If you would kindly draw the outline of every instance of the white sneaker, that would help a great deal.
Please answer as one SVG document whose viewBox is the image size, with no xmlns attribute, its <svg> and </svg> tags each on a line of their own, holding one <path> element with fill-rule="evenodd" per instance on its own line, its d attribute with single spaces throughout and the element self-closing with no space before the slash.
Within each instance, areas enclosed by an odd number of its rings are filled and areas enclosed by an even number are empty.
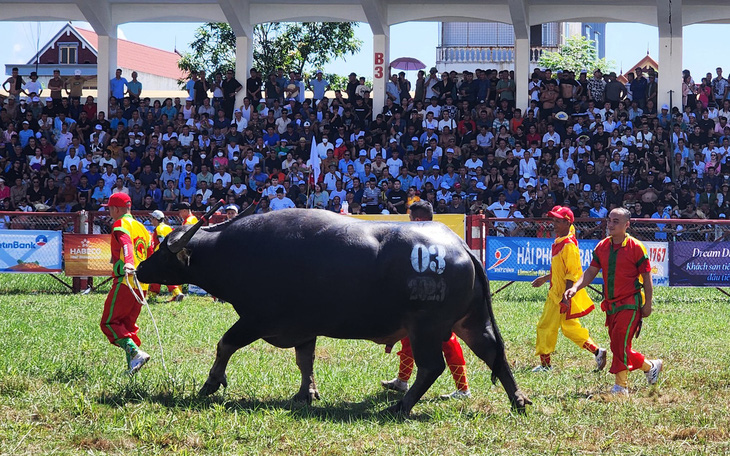
<svg viewBox="0 0 730 456">
<path fill-rule="evenodd" d="M 175 296 L 170 299 L 170 302 L 182 302 L 185 297 L 186 296 L 182 293 L 179 294 Z"/>
<path fill-rule="evenodd" d="M 628 389 L 619 385 L 615 384 L 610 391 L 610 394 L 617 396 L 627 396 L 630 394 L 629 393 Z"/>
<path fill-rule="evenodd" d="M 607 361 L 607 350 L 599 347 L 598 352 L 595 356 L 596 366 L 596 371 L 600 371 L 604 369 L 606 365 Z"/>
<path fill-rule="evenodd" d="M 552 370 L 551 366 L 549 366 L 539 365 L 532 369 L 533 374 L 534 373 L 545 372 L 549 372 Z"/>
<path fill-rule="evenodd" d="M 130 360 L 128 374 L 133 375 L 142 368 L 145 363 L 149 361 L 150 355 L 145 352 L 141 350 L 138 350 L 137 354 Z"/>
<path fill-rule="evenodd" d="M 456 399 L 462 399 L 471 398 L 471 394 L 469 390 L 461 391 L 462 390 L 457 390 L 449 394 L 444 394 L 439 397 L 443 400 Z"/>
<path fill-rule="evenodd" d="M 381 382 L 381 386 L 386 389 L 397 391 L 405 394 L 408 390 L 408 383 L 397 378 L 389 381 L 383 380 Z"/>
<path fill-rule="evenodd" d="M 659 375 L 663 368 L 663 360 L 659 359 L 649 361 L 652 367 L 649 371 L 645 372 L 646 377 L 649 385 L 653 385 L 657 383 Z"/>
</svg>

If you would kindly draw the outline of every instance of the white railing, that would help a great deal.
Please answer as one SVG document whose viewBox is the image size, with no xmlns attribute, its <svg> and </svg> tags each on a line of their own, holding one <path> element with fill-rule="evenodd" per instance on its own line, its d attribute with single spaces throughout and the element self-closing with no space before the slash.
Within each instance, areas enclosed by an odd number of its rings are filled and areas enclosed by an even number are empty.
<svg viewBox="0 0 730 456">
<path fill-rule="evenodd" d="M 514 61 L 514 47 L 510 46 L 490 46 L 486 47 L 472 46 L 442 46 L 437 48 L 437 64 L 502 63 Z M 532 47 L 530 50 L 530 63 L 536 63 L 544 51 L 555 51 L 559 48 L 553 47 Z"/>
</svg>

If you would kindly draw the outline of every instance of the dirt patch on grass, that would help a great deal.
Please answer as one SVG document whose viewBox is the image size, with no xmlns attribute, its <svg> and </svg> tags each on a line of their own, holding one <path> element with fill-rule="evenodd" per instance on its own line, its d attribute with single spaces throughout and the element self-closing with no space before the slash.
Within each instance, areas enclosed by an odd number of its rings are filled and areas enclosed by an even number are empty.
<svg viewBox="0 0 730 456">
<path fill-rule="evenodd" d="M 727 440 L 730 433 L 728 430 L 715 428 L 704 428 L 691 427 L 687 428 L 683 428 L 676 431 L 671 435 L 671 439 L 675 441 L 684 441 L 688 440 L 701 441 L 709 441 L 718 442 Z"/>
<path fill-rule="evenodd" d="M 111 440 L 103 437 L 95 436 L 86 436 L 84 437 L 79 437 L 74 439 L 73 443 L 74 447 L 84 450 L 107 452 L 118 450 L 128 450 L 136 448 L 136 442 L 130 439 L 118 440 Z"/>
</svg>

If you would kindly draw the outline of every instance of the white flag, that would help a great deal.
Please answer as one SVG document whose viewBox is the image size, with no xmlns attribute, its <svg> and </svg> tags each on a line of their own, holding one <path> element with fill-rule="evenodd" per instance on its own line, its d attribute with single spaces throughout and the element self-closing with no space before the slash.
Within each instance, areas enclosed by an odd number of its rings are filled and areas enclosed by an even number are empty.
<svg viewBox="0 0 730 456">
<path fill-rule="evenodd" d="M 321 171 L 321 159 L 318 152 L 317 148 L 316 137 L 313 136 L 311 144 L 310 157 L 306 164 L 309 166 L 314 177 L 314 183 L 318 182 Z"/>
</svg>

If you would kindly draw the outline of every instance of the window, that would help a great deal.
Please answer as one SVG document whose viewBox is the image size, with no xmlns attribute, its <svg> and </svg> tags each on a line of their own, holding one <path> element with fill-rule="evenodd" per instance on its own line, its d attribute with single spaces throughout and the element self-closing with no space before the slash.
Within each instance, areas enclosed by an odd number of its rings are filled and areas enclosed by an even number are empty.
<svg viewBox="0 0 730 456">
<path fill-rule="evenodd" d="M 59 64 L 67 64 L 72 65 L 77 64 L 78 48 L 78 43 L 58 43 L 59 53 Z"/>
</svg>

